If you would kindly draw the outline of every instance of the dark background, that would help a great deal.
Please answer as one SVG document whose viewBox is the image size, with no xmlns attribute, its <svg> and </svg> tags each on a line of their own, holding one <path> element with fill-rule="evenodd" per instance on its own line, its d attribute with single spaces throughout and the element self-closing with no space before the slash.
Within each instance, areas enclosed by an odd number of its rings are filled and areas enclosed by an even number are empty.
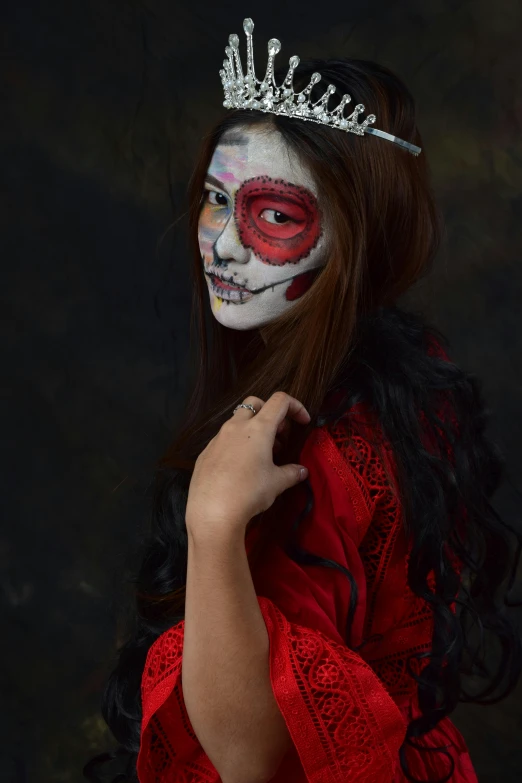
<svg viewBox="0 0 522 783">
<path fill-rule="evenodd" d="M 123 568 L 148 509 L 147 491 L 154 463 L 168 443 L 187 386 L 190 290 L 184 194 L 201 135 L 225 111 L 219 74 L 229 33 L 238 32 L 244 57 L 243 17 L 253 17 L 257 71 L 265 72 L 267 39 L 276 36 L 283 42 L 277 65 L 292 56 L 351 56 L 380 61 L 403 77 L 418 101 L 419 121 L 435 187 L 447 221 L 447 241 L 432 274 L 408 298 L 450 337 L 454 361 L 481 377 L 492 414 L 489 431 L 504 451 L 514 483 L 521 489 L 521 365 L 522 74 L 519 37 L 522 29 L 522 5 L 516 0 L 416 0 L 333 3 L 224 4 L 109 0 L 17 0 L 2 10 L 2 111 L 0 117 L 2 191 L 2 313 L 4 317 L 2 497 L 6 500 L 0 547 L 2 620 L 2 685 L 0 779 L 14 783 L 77 783 L 85 759 L 114 745 L 99 712 L 100 694 L 123 634 L 119 608 L 126 595 Z M 454 718 L 468 743 L 481 783 L 520 781 L 522 771 L 521 688 L 496 707 L 459 706 Z M 497 509 L 512 521 L 520 518 L 520 499 L 507 487 L 497 495 Z"/>
</svg>

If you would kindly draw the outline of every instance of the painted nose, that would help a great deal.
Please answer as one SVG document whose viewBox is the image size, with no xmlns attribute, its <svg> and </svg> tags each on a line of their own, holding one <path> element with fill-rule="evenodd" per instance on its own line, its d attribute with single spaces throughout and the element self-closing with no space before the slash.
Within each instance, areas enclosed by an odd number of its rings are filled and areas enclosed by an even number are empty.
<svg viewBox="0 0 522 783">
<path fill-rule="evenodd" d="M 246 248 L 241 244 L 233 216 L 231 216 L 215 244 L 215 249 L 217 254 L 221 260 L 226 261 L 232 260 L 238 263 L 246 263 L 250 256 L 250 250 Z"/>
</svg>

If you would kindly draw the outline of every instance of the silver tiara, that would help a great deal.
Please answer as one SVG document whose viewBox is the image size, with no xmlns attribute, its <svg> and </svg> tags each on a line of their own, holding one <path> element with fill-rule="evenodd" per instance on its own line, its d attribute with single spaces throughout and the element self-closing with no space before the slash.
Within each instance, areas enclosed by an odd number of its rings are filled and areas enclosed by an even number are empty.
<svg viewBox="0 0 522 783">
<path fill-rule="evenodd" d="M 345 106 L 351 101 L 350 95 L 345 94 L 337 108 L 328 112 L 327 105 L 330 95 L 337 91 L 333 84 L 329 84 L 325 93 L 316 103 L 312 103 L 309 99 L 313 86 L 321 80 L 321 74 L 316 72 L 312 74 L 309 85 L 299 93 L 293 91 L 293 75 L 300 61 L 297 55 L 292 56 L 289 61 L 289 71 L 282 85 L 278 86 L 274 78 L 274 58 L 281 48 L 280 40 L 273 38 L 268 41 L 268 61 L 266 73 L 261 83 L 256 77 L 254 68 L 252 32 L 254 27 L 253 19 L 247 18 L 242 21 L 247 40 L 247 74 L 244 75 L 239 52 L 239 38 L 236 33 L 229 36 L 229 45 L 224 49 L 228 58 L 223 61 L 223 68 L 219 71 L 223 86 L 225 98 L 223 105 L 230 109 L 253 109 L 315 122 L 359 135 L 372 134 L 393 142 L 403 147 L 416 156 L 421 152 L 421 148 L 384 131 L 369 127 L 376 119 L 375 115 L 371 114 L 359 124 L 357 116 L 366 110 L 363 104 L 357 104 L 353 112 L 347 117 L 343 116 Z"/>
</svg>

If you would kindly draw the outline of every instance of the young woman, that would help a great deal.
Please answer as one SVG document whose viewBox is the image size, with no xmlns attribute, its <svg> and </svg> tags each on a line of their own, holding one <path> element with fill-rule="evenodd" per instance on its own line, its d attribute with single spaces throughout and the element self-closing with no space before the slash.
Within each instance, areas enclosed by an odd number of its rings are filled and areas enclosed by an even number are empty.
<svg viewBox="0 0 522 783">
<path fill-rule="evenodd" d="M 317 104 L 323 92 L 312 73 L 338 88 L 327 108 L 333 112 L 346 92 L 375 113 L 380 131 L 370 134 L 269 110 L 268 102 L 235 107 L 227 95 L 228 113 L 206 136 L 190 185 L 190 234 L 193 246 L 195 319 L 199 330 L 199 371 L 181 432 L 157 465 L 151 529 L 136 582 L 136 626 L 109 681 L 104 698 L 103 716 L 129 759 L 127 778 L 145 783 L 164 781 L 305 783 L 477 780 L 464 740 L 449 717 L 460 699 L 489 703 L 512 692 L 521 671 L 521 643 L 505 612 L 506 580 L 515 568 L 521 541 L 489 503 L 502 478 L 503 458 L 485 435 L 486 414 L 478 379 L 451 362 L 444 337 L 418 315 L 399 308 L 395 301 L 429 270 L 441 238 L 441 222 L 432 192 L 411 95 L 394 73 L 370 61 L 334 59 L 302 63 L 292 76 L 291 91 Z M 502 648 L 495 670 L 486 668 L 483 632 L 498 636 Z M 474 676 L 472 695 L 466 691 L 464 675 Z M 93 778 L 94 760 L 84 771 Z"/>
</svg>

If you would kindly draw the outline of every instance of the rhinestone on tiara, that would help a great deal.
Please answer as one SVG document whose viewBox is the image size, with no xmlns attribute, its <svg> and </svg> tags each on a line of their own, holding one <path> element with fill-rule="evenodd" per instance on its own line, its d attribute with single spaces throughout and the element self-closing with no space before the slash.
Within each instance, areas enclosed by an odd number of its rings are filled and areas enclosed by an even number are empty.
<svg viewBox="0 0 522 783">
<path fill-rule="evenodd" d="M 262 82 L 257 79 L 254 68 L 252 32 L 254 28 L 253 19 L 247 18 L 242 22 L 247 41 L 247 73 L 244 74 L 239 51 L 239 38 L 236 33 L 229 36 L 229 45 L 224 49 L 227 57 L 223 62 L 223 68 L 219 72 L 223 86 L 225 99 L 222 104 L 229 109 L 253 109 L 319 123 L 341 130 L 359 135 L 372 134 L 396 143 L 416 156 L 421 152 L 421 148 L 384 131 L 371 127 L 376 120 L 375 114 L 369 114 L 361 123 L 358 116 L 366 110 L 363 104 L 357 104 L 351 114 L 344 116 L 345 108 L 351 101 L 351 96 L 347 94 L 343 95 L 338 107 L 330 112 L 327 107 L 330 95 L 336 92 L 336 87 L 330 83 L 320 99 L 313 104 L 310 100 L 310 95 L 313 88 L 322 78 L 320 73 L 313 73 L 309 84 L 300 92 L 296 93 L 293 88 L 294 73 L 300 61 L 297 55 L 290 57 L 288 74 L 281 85 L 276 84 L 274 76 L 274 59 L 281 49 L 281 42 L 277 39 L 273 38 L 268 41 L 268 60 L 266 72 Z"/>
</svg>

